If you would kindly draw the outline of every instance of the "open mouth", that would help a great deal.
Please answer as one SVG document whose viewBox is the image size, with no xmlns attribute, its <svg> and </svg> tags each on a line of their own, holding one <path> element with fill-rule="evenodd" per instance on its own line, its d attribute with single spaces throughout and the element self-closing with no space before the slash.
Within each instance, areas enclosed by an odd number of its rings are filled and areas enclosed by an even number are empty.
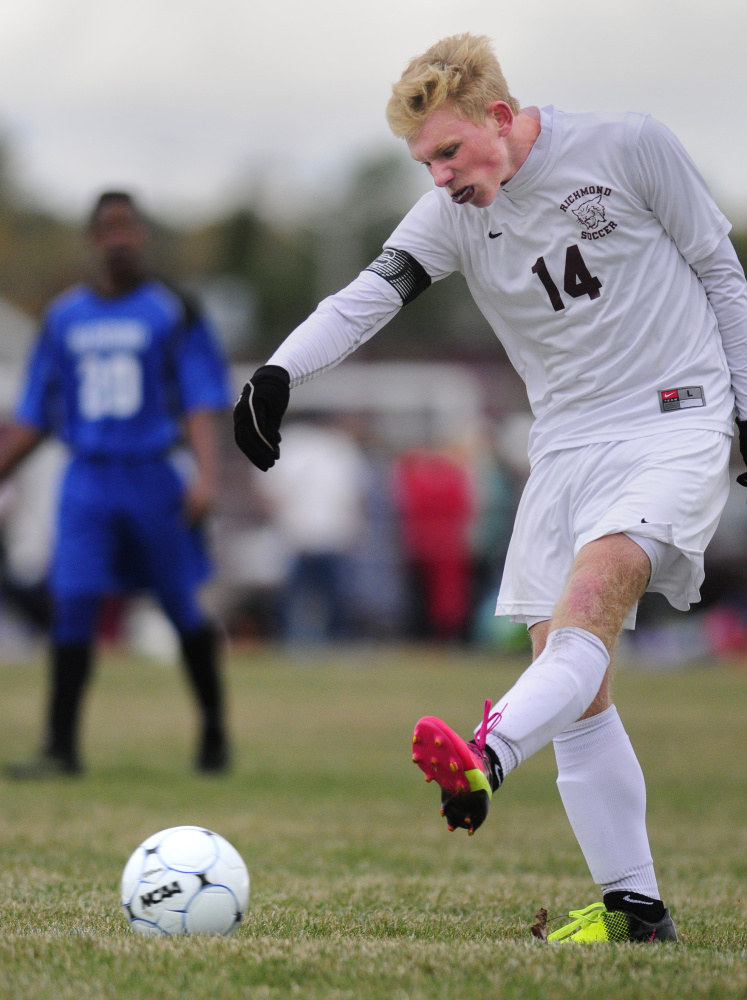
<svg viewBox="0 0 747 1000">
<path fill-rule="evenodd" d="M 456 204 L 462 205 L 468 202 L 473 198 L 475 191 L 473 185 L 469 185 L 462 188 L 453 194 L 451 196 L 451 200 Z"/>
</svg>

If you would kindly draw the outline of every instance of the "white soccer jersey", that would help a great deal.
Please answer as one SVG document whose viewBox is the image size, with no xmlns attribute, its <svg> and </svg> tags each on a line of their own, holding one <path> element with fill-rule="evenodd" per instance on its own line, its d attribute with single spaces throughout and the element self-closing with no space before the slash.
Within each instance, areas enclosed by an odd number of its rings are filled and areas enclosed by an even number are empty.
<svg viewBox="0 0 747 1000">
<path fill-rule="evenodd" d="M 378 330 L 417 289 L 396 284 L 396 250 L 408 254 L 425 270 L 425 284 L 460 270 L 475 300 L 525 382 L 535 421 L 529 450 L 533 462 L 546 452 L 593 442 L 628 439 L 686 425 L 732 433 L 734 394 L 715 315 L 691 265 L 713 253 L 730 228 L 684 149 L 666 128 L 646 114 L 569 114 L 550 108 L 541 111 L 541 132 L 525 162 L 487 209 L 453 204 L 445 190 L 437 188 L 420 199 L 387 241 L 385 255 L 345 289 L 330 298 L 283 344 L 270 361 L 288 369 L 294 385 L 330 367 Z"/>
</svg>

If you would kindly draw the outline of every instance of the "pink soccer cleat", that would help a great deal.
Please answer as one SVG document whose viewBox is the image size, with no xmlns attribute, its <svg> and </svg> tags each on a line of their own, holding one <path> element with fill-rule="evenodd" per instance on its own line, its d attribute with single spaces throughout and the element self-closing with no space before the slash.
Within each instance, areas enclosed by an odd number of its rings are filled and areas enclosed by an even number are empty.
<svg viewBox="0 0 747 1000">
<path fill-rule="evenodd" d="M 420 719 L 415 728 L 413 738 L 413 760 L 423 771 L 427 782 L 435 780 L 441 788 L 441 813 L 447 820 L 449 831 L 464 827 L 470 836 L 481 826 L 487 815 L 493 792 L 499 788 L 503 779 L 501 765 L 496 755 L 486 743 L 487 734 L 500 719 L 500 713 L 490 719 L 491 702 L 487 699 L 480 732 L 468 743 L 439 718 L 428 716 Z"/>
</svg>

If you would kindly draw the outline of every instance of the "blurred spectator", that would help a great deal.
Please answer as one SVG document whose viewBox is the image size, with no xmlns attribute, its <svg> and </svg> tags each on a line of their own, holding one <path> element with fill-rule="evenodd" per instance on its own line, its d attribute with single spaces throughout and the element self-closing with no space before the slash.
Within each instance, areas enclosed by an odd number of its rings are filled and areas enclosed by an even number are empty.
<svg viewBox="0 0 747 1000">
<path fill-rule="evenodd" d="M 474 534 L 475 578 L 475 592 L 472 637 L 477 643 L 492 646 L 504 652 L 512 652 L 528 648 L 529 641 L 526 627 L 511 622 L 506 616 L 495 616 L 496 601 L 518 503 L 529 473 L 528 442 L 532 419 L 527 413 L 512 414 L 499 425 L 494 435 L 480 439 L 475 462 L 477 501 L 477 515 Z"/>
<path fill-rule="evenodd" d="M 744 659 L 747 653 L 747 525 L 745 514 L 745 490 L 732 479 L 728 498 L 717 529 L 705 555 L 706 578 L 701 588 L 701 608 L 703 612 L 703 628 L 711 655 L 730 659 Z"/>
<path fill-rule="evenodd" d="M 502 574 L 517 505 L 523 481 L 518 482 L 515 474 L 503 459 L 500 453 L 501 428 L 495 437 L 486 433 L 478 439 L 474 463 L 476 509 L 473 533 L 474 575 L 474 602 L 478 607 L 484 599 L 492 600 L 494 606 Z"/>
<path fill-rule="evenodd" d="M 366 462 L 360 449 L 351 436 L 341 428 L 318 421 L 291 424 L 283 431 L 283 461 L 262 475 L 261 488 L 271 504 L 278 529 L 290 553 L 290 564 L 280 598 L 280 620 L 283 639 L 293 643 L 326 640 L 343 640 L 352 636 L 349 602 L 347 598 L 350 554 L 362 528 L 362 505 L 366 481 Z"/>
<path fill-rule="evenodd" d="M 199 527 L 213 502 L 216 486 L 216 449 L 212 414 L 230 402 L 223 358 L 194 305 L 148 274 L 144 263 L 149 232 L 130 195 L 111 191 L 101 196 L 93 210 L 88 231 L 96 263 L 94 282 L 70 289 L 51 304 L 28 367 L 26 385 L 13 424 L 0 442 L 0 478 L 5 476 L 50 433 L 62 439 L 73 453 L 61 489 L 51 580 L 53 611 L 51 679 L 45 740 L 40 756 L 7 768 L 13 778 L 34 778 L 79 772 L 78 720 L 91 669 L 98 617 L 105 594 L 130 589 L 152 589 L 177 630 L 186 669 L 200 709 L 201 726 L 196 763 L 201 770 L 219 771 L 228 765 L 216 632 L 198 603 L 197 589 L 210 570 Z M 190 450 L 173 451 L 183 431 Z"/>
<path fill-rule="evenodd" d="M 363 523 L 362 530 L 351 553 L 350 604 L 356 638 L 391 639 L 402 637 L 406 618 L 406 591 L 398 513 L 393 492 L 391 455 L 368 427 L 363 433 L 356 434 L 364 449 L 367 466 L 366 475 L 366 487 L 363 499 Z"/>
<path fill-rule="evenodd" d="M 395 493 L 401 520 L 403 546 L 408 568 L 410 618 L 409 633 L 412 638 L 448 641 L 465 638 L 471 603 L 471 563 L 470 536 L 475 510 L 474 488 L 465 466 L 445 452 L 422 448 L 402 454 L 395 463 Z"/>
</svg>

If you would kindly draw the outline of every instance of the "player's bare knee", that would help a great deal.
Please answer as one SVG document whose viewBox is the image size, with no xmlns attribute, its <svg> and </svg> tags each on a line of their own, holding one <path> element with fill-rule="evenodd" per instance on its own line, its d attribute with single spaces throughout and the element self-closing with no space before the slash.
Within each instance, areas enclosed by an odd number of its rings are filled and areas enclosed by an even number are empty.
<svg viewBox="0 0 747 1000">
<path fill-rule="evenodd" d="M 590 569 L 574 575 L 569 582 L 565 597 L 564 603 L 569 610 L 590 621 L 603 617 L 610 596 L 608 587 L 605 580 L 594 571 Z"/>
<path fill-rule="evenodd" d="M 626 612 L 645 590 L 650 574 L 650 563 L 648 557 L 641 547 L 625 535 L 618 534 L 593 541 L 583 548 L 577 557 L 570 574 L 566 592 L 561 599 L 587 609 L 591 613 L 602 614 L 605 608 L 614 609 L 618 606 L 626 606 Z"/>
<path fill-rule="evenodd" d="M 601 579 L 608 581 L 612 584 L 624 587 L 627 583 L 636 591 L 644 589 L 650 577 L 651 567 L 648 555 L 633 539 L 624 534 L 619 533 L 591 541 L 578 554 L 571 576 L 576 569 L 590 569 L 597 573 Z"/>
</svg>

